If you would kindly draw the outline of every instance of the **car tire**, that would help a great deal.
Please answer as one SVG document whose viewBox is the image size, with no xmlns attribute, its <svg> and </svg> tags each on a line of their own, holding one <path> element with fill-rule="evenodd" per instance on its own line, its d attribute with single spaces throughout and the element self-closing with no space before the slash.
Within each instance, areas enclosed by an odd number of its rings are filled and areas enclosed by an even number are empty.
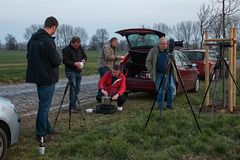
<svg viewBox="0 0 240 160">
<path fill-rule="evenodd" d="M 195 84 L 194 88 L 191 90 L 194 92 L 198 92 L 200 87 L 200 82 L 199 78 L 197 78 Z"/>
<path fill-rule="evenodd" d="M 3 132 L 5 131 L 0 128 L 0 159 L 3 159 L 5 155 L 7 148 L 7 137 L 5 132 Z"/>
</svg>

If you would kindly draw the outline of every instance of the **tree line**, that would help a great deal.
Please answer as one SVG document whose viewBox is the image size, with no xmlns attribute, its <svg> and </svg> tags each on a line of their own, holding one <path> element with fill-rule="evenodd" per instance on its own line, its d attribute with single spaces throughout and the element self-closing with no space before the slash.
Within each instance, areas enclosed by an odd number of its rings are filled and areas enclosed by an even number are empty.
<svg viewBox="0 0 240 160">
<path fill-rule="evenodd" d="M 228 36 L 228 30 L 233 27 L 240 29 L 240 0 L 211 0 L 212 4 L 202 4 L 198 12 L 197 11 L 198 21 L 191 21 L 193 20 L 179 22 L 172 26 L 170 26 L 162 22 L 154 23 L 152 27 L 143 25 L 142 24 L 141 28 L 145 28 L 154 29 L 163 32 L 167 35 L 167 38 L 173 38 L 176 40 L 183 40 L 186 48 L 202 48 L 204 39 L 204 32 L 207 31 L 209 32 L 211 38 L 219 38 Z M 88 50 L 100 50 L 103 46 L 111 37 L 109 37 L 109 33 L 106 28 L 101 28 L 97 29 L 95 34 L 90 39 L 85 29 L 79 26 L 75 27 L 71 25 L 67 24 L 60 24 L 55 36 L 56 38 L 55 40 L 57 47 L 62 48 L 67 45 L 68 45 L 72 36 L 76 36 L 80 37 L 83 47 Z M 5 47 L 7 49 L 26 49 L 26 43 L 18 43 L 13 35 L 8 34 L 5 38 L 6 42 Z M 31 35 L 44 26 L 37 24 L 33 24 L 26 28 L 25 29 L 25 33 L 22 35 L 27 42 L 31 37 Z M 124 40 L 120 40 L 118 50 L 127 50 L 127 42 Z M 238 43 L 240 40 L 240 34 L 238 31 Z M 3 45 L 0 41 L 0 49 Z M 87 45 L 88 39 L 89 43 Z"/>
</svg>

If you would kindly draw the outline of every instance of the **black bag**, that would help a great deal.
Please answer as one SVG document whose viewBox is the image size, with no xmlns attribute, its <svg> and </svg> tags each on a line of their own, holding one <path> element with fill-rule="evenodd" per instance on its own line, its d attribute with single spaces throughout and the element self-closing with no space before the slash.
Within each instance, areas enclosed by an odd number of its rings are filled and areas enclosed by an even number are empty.
<svg viewBox="0 0 240 160">
<path fill-rule="evenodd" d="M 115 105 L 109 104 L 105 105 L 107 104 L 100 104 L 96 106 L 96 113 L 103 114 L 114 114 L 116 112 L 117 108 Z"/>
</svg>

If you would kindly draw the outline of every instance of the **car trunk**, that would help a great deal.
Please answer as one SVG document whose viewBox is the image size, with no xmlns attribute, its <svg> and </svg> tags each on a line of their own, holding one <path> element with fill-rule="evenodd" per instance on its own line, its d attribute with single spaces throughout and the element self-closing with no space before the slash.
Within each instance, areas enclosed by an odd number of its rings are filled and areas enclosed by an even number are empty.
<svg viewBox="0 0 240 160">
<path fill-rule="evenodd" d="M 129 51 L 130 57 L 126 63 L 125 66 L 125 74 L 127 78 L 148 78 L 143 75 L 147 73 L 147 67 L 146 69 L 145 63 L 147 56 L 148 52 L 146 51 L 140 51 L 142 52 L 136 51 Z"/>
<path fill-rule="evenodd" d="M 154 92 L 155 90 L 155 83 L 150 79 L 150 75 L 146 68 L 145 63 L 147 56 L 149 50 L 140 50 L 142 51 L 136 50 L 132 50 L 128 52 L 128 56 L 129 56 L 128 60 L 123 67 L 123 73 L 124 73 L 126 77 L 127 89 L 128 90 L 135 92 L 140 91 L 150 92 Z"/>
</svg>

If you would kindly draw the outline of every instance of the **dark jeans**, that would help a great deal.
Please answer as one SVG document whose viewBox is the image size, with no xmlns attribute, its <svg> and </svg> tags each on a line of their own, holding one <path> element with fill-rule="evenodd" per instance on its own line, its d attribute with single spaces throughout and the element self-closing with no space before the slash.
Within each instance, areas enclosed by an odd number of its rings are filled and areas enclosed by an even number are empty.
<svg viewBox="0 0 240 160">
<path fill-rule="evenodd" d="M 106 67 L 101 67 L 103 68 L 99 68 L 98 71 L 100 75 L 100 78 L 104 76 L 105 73 L 109 71 L 110 70 Z"/>
<path fill-rule="evenodd" d="M 69 104 L 72 110 L 73 108 L 75 111 L 76 107 L 77 95 L 79 94 L 80 90 L 81 79 L 82 79 L 81 73 L 70 72 L 66 72 L 66 76 L 68 79 L 70 83 L 70 89 L 69 96 L 70 104 Z"/>
<path fill-rule="evenodd" d="M 51 104 L 54 91 L 55 87 L 55 84 L 51 84 L 53 85 L 45 85 L 43 86 L 37 85 L 37 89 L 39 101 L 37 117 L 36 122 L 36 137 L 46 136 L 47 135 L 52 131 L 50 123 L 48 119 L 48 115 Z"/>
<path fill-rule="evenodd" d="M 124 104 L 126 100 L 126 97 L 123 93 L 123 95 L 118 97 L 117 101 L 117 105 L 120 107 L 124 105 L 122 104 Z M 97 95 L 96 98 L 98 102 L 101 102 L 101 97 L 105 95 L 100 91 L 102 90 L 99 90 Z"/>
</svg>

